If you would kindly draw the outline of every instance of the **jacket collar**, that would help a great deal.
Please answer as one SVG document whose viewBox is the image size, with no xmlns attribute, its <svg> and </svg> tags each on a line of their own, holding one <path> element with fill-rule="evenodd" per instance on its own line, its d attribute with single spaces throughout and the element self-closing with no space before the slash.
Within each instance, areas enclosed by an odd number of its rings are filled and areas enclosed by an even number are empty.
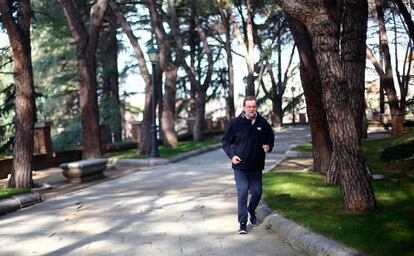
<svg viewBox="0 0 414 256">
<path fill-rule="evenodd" d="M 252 123 L 250 124 L 254 124 L 258 119 L 259 118 L 261 117 L 259 113 L 257 112 L 256 111 L 256 115 L 254 119 L 252 120 L 248 119 L 245 112 L 243 110 L 242 113 L 240 115 L 241 117 L 246 119 L 248 121 Z"/>
</svg>

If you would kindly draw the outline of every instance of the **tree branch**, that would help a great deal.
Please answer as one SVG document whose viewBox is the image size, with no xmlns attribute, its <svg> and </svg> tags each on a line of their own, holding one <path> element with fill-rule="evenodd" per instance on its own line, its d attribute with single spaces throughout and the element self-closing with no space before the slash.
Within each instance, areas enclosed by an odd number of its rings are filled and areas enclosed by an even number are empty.
<svg viewBox="0 0 414 256">
<path fill-rule="evenodd" d="M 142 75 L 146 85 L 150 86 L 151 82 L 151 78 L 145 61 L 144 54 L 140 45 L 137 37 L 134 35 L 131 27 L 123 15 L 119 7 L 114 0 L 110 0 L 109 4 L 114 13 L 115 14 L 118 21 L 121 25 L 130 42 L 133 47 L 138 63 L 141 75 Z"/>
<path fill-rule="evenodd" d="M 371 62 L 374 66 L 375 69 L 380 77 L 386 76 L 385 75 L 384 71 L 381 66 L 381 65 L 377 60 L 372 51 L 368 46 L 366 49 L 367 58 L 371 61 Z"/>
</svg>

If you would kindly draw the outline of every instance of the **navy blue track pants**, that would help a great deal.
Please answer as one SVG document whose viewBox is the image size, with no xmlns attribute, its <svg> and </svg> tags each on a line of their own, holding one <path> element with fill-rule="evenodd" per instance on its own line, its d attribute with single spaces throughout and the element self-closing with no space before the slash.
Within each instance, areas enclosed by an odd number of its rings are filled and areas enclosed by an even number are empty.
<svg viewBox="0 0 414 256">
<path fill-rule="evenodd" d="M 241 223 L 247 223 L 248 213 L 255 218 L 255 210 L 261 198 L 262 192 L 262 171 L 250 170 L 245 170 L 234 168 L 234 178 L 236 183 L 237 197 L 238 221 Z M 248 203 L 248 195 L 250 191 L 251 197 Z"/>
</svg>

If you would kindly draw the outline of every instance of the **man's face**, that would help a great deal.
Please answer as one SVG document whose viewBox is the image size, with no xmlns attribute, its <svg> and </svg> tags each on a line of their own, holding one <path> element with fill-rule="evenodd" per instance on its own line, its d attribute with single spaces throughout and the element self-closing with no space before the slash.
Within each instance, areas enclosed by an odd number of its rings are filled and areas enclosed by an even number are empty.
<svg viewBox="0 0 414 256">
<path fill-rule="evenodd" d="M 247 102 L 246 100 L 244 107 L 243 105 L 243 109 L 245 113 L 247 118 L 252 119 L 256 116 L 257 107 L 256 105 L 256 101 L 254 100 L 248 100 Z"/>
</svg>

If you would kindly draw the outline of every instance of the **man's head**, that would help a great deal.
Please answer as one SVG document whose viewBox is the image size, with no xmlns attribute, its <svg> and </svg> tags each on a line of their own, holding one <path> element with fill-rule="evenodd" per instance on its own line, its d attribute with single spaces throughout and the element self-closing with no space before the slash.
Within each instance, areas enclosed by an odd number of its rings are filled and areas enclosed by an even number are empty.
<svg viewBox="0 0 414 256">
<path fill-rule="evenodd" d="M 253 96 L 248 96 L 244 99 L 243 104 L 243 111 L 244 111 L 246 116 L 248 119 L 252 119 L 255 118 L 257 110 L 257 104 L 256 106 L 257 101 L 255 97 Z"/>
</svg>

